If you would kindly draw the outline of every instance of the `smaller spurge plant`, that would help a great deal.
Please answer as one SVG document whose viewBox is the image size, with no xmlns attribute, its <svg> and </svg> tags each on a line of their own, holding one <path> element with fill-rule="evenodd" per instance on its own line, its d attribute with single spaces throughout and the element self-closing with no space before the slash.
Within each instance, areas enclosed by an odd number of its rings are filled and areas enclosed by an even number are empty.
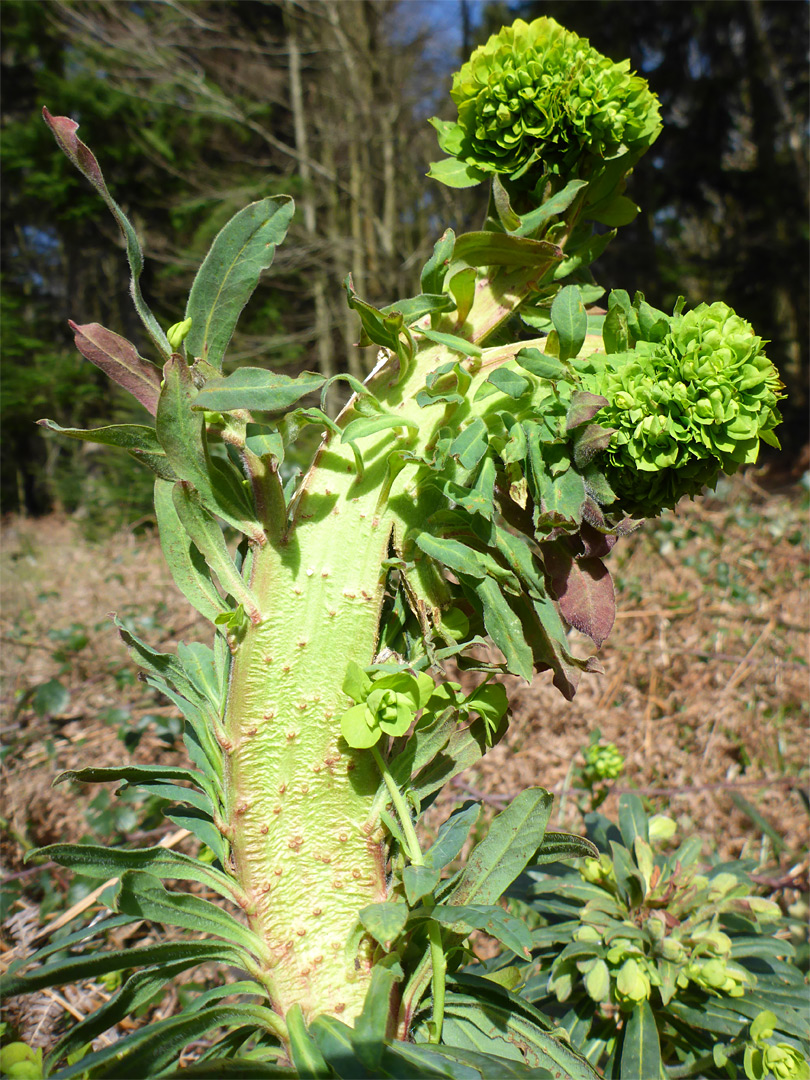
<svg viewBox="0 0 810 1080">
<path fill-rule="evenodd" d="M 701 841 L 693 835 L 675 847 L 676 822 L 664 815 L 648 816 L 638 795 L 621 798 L 618 827 L 598 812 L 585 815 L 589 836 L 599 849 L 599 857 L 579 860 L 578 865 L 528 870 L 512 890 L 512 910 L 534 920 L 532 961 L 521 968 L 524 996 L 568 1030 L 573 1044 L 609 1078 L 674 1076 L 724 1077 L 742 1075 L 754 1080 L 770 1075 L 798 1080 L 810 1076 L 806 1064 L 810 1050 L 806 980 L 794 964 L 789 922 L 777 904 L 758 895 L 750 875 L 756 866 L 750 859 L 701 868 Z"/>
</svg>

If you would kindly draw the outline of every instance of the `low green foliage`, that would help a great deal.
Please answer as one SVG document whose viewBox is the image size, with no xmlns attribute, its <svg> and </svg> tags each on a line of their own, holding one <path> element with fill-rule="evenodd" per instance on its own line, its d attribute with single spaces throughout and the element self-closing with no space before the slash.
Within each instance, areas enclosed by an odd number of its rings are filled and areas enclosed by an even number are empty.
<svg viewBox="0 0 810 1080">
<path fill-rule="evenodd" d="M 618 827 L 599 813 L 586 814 L 587 834 L 600 850 L 599 859 L 585 860 L 576 867 L 529 870 L 515 895 L 519 909 L 533 919 L 533 961 L 521 968 L 524 995 L 569 1031 L 573 1044 L 608 1077 L 658 1076 L 663 1068 L 678 1076 L 726 1077 L 726 1062 L 743 1063 L 748 1080 L 758 1080 L 766 1061 L 786 1070 L 778 1076 L 803 1077 L 799 1064 L 810 1054 L 810 1025 L 806 1022 L 807 981 L 795 963 L 790 924 L 776 903 L 760 897 L 750 875 L 757 867 L 751 860 L 700 867 L 701 842 L 693 836 L 677 845 L 675 821 L 662 815 L 648 817 L 638 796 L 621 796 Z M 769 1028 L 758 1017 L 777 1014 Z"/>
</svg>

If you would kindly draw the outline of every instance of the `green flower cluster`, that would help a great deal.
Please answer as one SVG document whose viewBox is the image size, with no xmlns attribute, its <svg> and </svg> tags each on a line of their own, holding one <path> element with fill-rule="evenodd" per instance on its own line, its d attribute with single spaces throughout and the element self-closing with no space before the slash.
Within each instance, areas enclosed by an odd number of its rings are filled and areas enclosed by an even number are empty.
<svg viewBox="0 0 810 1080">
<path fill-rule="evenodd" d="M 491 37 L 454 76 L 451 95 L 458 108 L 458 124 L 438 125 L 440 146 L 448 153 L 485 173 L 502 173 L 516 180 L 541 158 L 547 169 L 571 175 L 589 172 L 586 164 L 645 149 L 660 130 L 658 101 L 645 80 L 629 71 L 629 61 L 615 63 L 594 49 L 586 39 L 564 29 L 552 18 L 541 17 L 528 24 L 520 19 Z"/>
<path fill-rule="evenodd" d="M 740 465 L 757 461 L 760 439 L 778 447 L 773 431 L 781 419 L 776 405 L 783 395 L 779 373 L 763 351 L 763 343 L 749 324 L 724 303 L 716 302 L 670 318 L 668 330 L 658 321 L 657 341 L 638 340 L 632 350 L 592 358 L 581 379 L 584 389 L 603 396 L 610 402 L 598 414 L 599 425 L 614 430 L 606 454 L 606 475 L 624 510 L 635 516 L 653 516 L 676 504 L 681 497 L 697 495 L 705 486 L 713 486 L 721 472 L 733 473 Z"/>
<path fill-rule="evenodd" d="M 599 741 L 589 744 L 584 751 L 586 765 L 582 772 L 583 781 L 590 786 L 604 780 L 615 779 L 621 775 L 624 767 L 624 758 L 614 743 L 605 743 Z"/>
<path fill-rule="evenodd" d="M 810 1064 L 797 1048 L 787 1043 L 781 1042 L 775 1044 L 768 1041 L 773 1037 L 777 1022 L 776 1015 L 767 1009 L 760 1013 L 752 1022 L 750 1032 L 751 1042 L 746 1046 L 744 1062 L 745 1073 L 749 1080 L 765 1080 L 769 1077 L 773 1077 L 777 1080 L 810 1080 Z"/>
</svg>

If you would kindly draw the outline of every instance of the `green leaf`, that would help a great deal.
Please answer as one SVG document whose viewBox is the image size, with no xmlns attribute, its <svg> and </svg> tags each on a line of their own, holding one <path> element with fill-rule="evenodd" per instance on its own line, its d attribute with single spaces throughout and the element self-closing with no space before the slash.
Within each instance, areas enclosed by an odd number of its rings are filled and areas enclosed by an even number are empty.
<svg viewBox="0 0 810 1080">
<path fill-rule="evenodd" d="M 535 854 L 532 865 L 537 866 L 574 858 L 598 858 L 599 852 L 596 846 L 587 838 L 573 834 L 558 832 L 546 832 L 541 845 Z"/>
<path fill-rule="evenodd" d="M 602 200 L 588 207 L 584 215 L 585 220 L 592 220 L 611 227 L 618 227 L 631 223 L 640 211 L 640 207 L 625 195 L 616 195 Z"/>
<path fill-rule="evenodd" d="M 389 950 L 404 929 L 409 913 L 408 904 L 398 901 L 387 901 L 366 906 L 359 913 L 359 918 L 363 926 L 384 949 Z"/>
<path fill-rule="evenodd" d="M 488 377 L 487 382 L 494 386 L 499 390 L 514 399 L 518 399 L 530 389 L 531 385 L 530 381 L 509 368 L 501 367 L 494 370 Z"/>
<path fill-rule="evenodd" d="M 459 727 L 452 718 L 452 713 L 449 721 L 452 731 L 450 738 L 446 742 L 446 750 L 440 752 L 418 773 L 411 786 L 416 797 L 423 803 L 434 792 L 443 787 L 455 776 L 476 764 L 488 749 L 495 745 L 503 738 L 508 726 L 507 718 L 503 717 L 495 732 L 491 731 L 484 720 L 477 720 Z"/>
<path fill-rule="evenodd" d="M 60 773 L 53 782 L 55 786 L 60 783 L 71 781 L 86 783 L 100 783 L 114 781 L 123 781 L 132 785 L 157 781 L 171 782 L 176 781 L 187 781 L 206 794 L 213 805 L 216 799 L 213 787 L 207 777 L 200 773 L 187 768 L 164 765 L 130 765 L 132 766 L 92 767 L 79 770 L 71 770 Z"/>
<path fill-rule="evenodd" d="M 658 1080 L 662 1075 L 662 1063 L 659 1036 L 653 1012 L 649 1002 L 645 1000 L 634 1008 L 628 1020 L 622 1045 L 621 1062 L 621 1076 L 629 1078 L 644 1078 L 644 1080 Z"/>
<path fill-rule="evenodd" d="M 174 487 L 172 494 L 173 504 L 179 520 L 192 542 L 202 555 L 210 569 L 217 577 L 224 591 L 232 596 L 237 604 L 241 604 L 252 622 L 258 623 L 261 618 L 258 601 L 235 566 L 219 524 L 203 506 L 197 493 L 187 482 L 179 481 Z"/>
<path fill-rule="evenodd" d="M 498 940 L 508 949 L 525 959 L 530 958 L 532 943 L 531 932 L 522 920 L 508 913 L 496 904 L 453 905 L 440 904 L 430 909 L 420 909 L 412 914 L 412 919 L 430 918 L 452 932 L 465 937 L 477 930 L 481 930 Z"/>
<path fill-rule="evenodd" d="M 455 810 L 440 828 L 435 842 L 424 854 L 425 866 L 441 869 L 458 857 L 469 834 L 479 816 L 481 807 L 479 803 L 471 803 L 463 807 Z"/>
<path fill-rule="evenodd" d="M 367 1070 L 357 1054 L 353 1039 L 353 1030 L 335 1018 L 327 1015 L 317 1016 L 310 1026 L 310 1033 L 315 1039 L 319 1049 L 337 1077 L 341 1080 L 378 1080 L 378 1072 Z"/>
<path fill-rule="evenodd" d="M 465 263 L 471 266 L 507 266 L 524 268 L 547 265 L 561 258 L 562 253 L 556 245 L 519 236 L 488 231 L 464 233 L 456 239 L 453 258 L 454 263 Z"/>
<path fill-rule="evenodd" d="M 449 310 L 454 306 L 451 298 L 444 293 L 434 294 L 423 293 L 413 297 L 400 300 L 379 310 L 381 314 L 388 317 L 401 316 L 405 326 L 411 326 L 425 316 Z"/>
<path fill-rule="evenodd" d="M 551 316 L 559 341 L 559 360 L 563 361 L 576 357 L 583 345 L 588 330 L 588 318 L 577 286 L 569 285 L 560 290 L 552 303 Z"/>
<path fill-rule="evenodd" d="M 80 353 L 103 371 L 111 379 L 130 393 L 151 415 L 155 415 L 160 392 L 161 377 L 158 368 L 139 356 L 135 347 L 128 341 L 97 323 L 79 325 L 69 320 L 69 325 L 74 334 L 74 342 Z"/>
<path fill-rule="evenodd" d="M 556 193 L 534 210 L 522 216 L 520 226 L 516 231 L 518 235 L 526 236 L 535 231 L 547 222 L 552 217 L 563 213 L 572 203 L 582 188 L 587 187 L 588 182 L 581 180 L 572 180 L 560 191 Z"/>
<path fill-rule="evenodd" d="M 142 451 L 150 454 L 165 455 L 156 435 L 154 428 L 142 425 L 112 425 L 94 429 L 85 429 L 65 428 L 48 419 L 36 421 L 41 426 L 52 432 L 78 440 L 118 447 L 125 449 Z"/>
<path fill-rule="evenodd" d="M 28 975 L 7 974 L 0 979 L 0 993 L 5 997 L 34 992 L 46 987 L 63 985 L 97 977 L 110 972 L 145 968 L 152 965 L 161 965 L 181 959 L 195 957 L 197 963 L 219 962 L 244 967 L 245 957 L 243 952 L 224 942 L 184 940 L 128 949 L 100 951 L 59 959 L 49 964 L 38 967 Z"/>
<path fill-rule="evenodd" d="M 208 379 L 194 401 L 194 408 L 220 412 L 226 412 L 242 409 L 279 413 L 289 409 L 305 396 L 320 389 L 325 381 L 324 376 L 311 372 L 303 372 L 295 378 L 263 369 L 245 366 L 239 368 L 227 377 Z"/>
<path fill-rule="evenodd" d="M 211 581 L 205 561 L 190 539 L 179 519 L 172 496 L 173 484 L 159 478 L 155 480 L 154 503 L 162 552 L 176 586 L 193 607 L 211 622 L 228 609 L 226 604 Z"/>
<path fill-rule="evenodd" d="M 459 434 L 450 445 L 449 452 L 451 456 L 457 457 L 459 463 L 464 469 L 471 470 L 477 465 L 486 452 L 488 447 L 487 427 L 481 417 L 475 417 Z"/>
<path fill-rule="evenodd" d="M 515 356 L 516 363 L 539 378 L 551 381 L 568 378 L 568 369 L 555 357 L 542 353 L 537 348 L 523 348 Z"/>
<path fill-rule="evenodd" d="M 287 1012 L 285 1018 L 289 1037 L 290 1055 L 298 1076 L 320 1080 L 331 1077 L 332 1073 L 319 1050 L 315 1041 L 307 1030 L 300 1004 L 296 1002 Z"/>
<path fill-rule="evenodd" d="M 403 976 L 402 968 L 394 954 L 380 960 L 374 965 L 369 986 L 360 1016 L 355 1020 L 352 1042 L 359 1058 L 368 1069 L 374 1070 L 378 1069 L 385 1049 L 385 1037 L 391 1018 L 391 997 L 395 984 L 401 981 Z"/>
<path fill-rule="evenodd" d="M 195 1013 L 179 1015 L 141 1027 L 124 1038 L 86 1056 L 71 1066 L 59 1070 L 59 1080 L 70 1080 L 74 1077 L 80 1077 L 89 1069 L 94 1076 L 102 1076 L 107 1080 L 130 1080 L 134 1077 L 151 1077 L 159 1075 L 178 1059 L 185 1047 L 199 1039 L 209 1031 L 222 1027 L 249 1026 L 250 1029 L 269 1032 L 278 1038 L 284 1031 L 284 1025 L 276 1013 L 260 1005 L 244 1003 L 240 1004 L 218 1004 Z M 102 1073 L 98 1068 L 107 1064 Z"/>
<path fill-rule="evenodd" d="M 524 678 L 527 682 L 531 682 L 534 672 L 532 651 L 525 639 L 521 620 L 503 595 L 497 582 L 488 576 L 475 585 L 475 592 L 482 605 L 485 626 L 488 634 L 504 655 L 509 671 Z"/>
<path fill-rule="evenodd" d="M 164 811 L 164 816 L 175 823 L 180 827 L 187 829 L 215 854 L 222 865 L 227 865 L 230 848 L 213 822 L 211 815 L 193 806 L 174 806 Z"/>
<path fill-rule="evenodd" d="M 456 321 L 459 328 L 463 326 L 472 308 L 475 297 L 475 291 L 477 275 L 474 267 L 467 267 L 453 274 L 449 282 L 449 290 L 455 301 L 456 307 Z"/>
<path fill-rule="evenodd" d="M 159 846 L 132 850 L 81 844 L 56 844 L 37 850 L 36 854 L 66 867 L 77 873 L 104 880 L 120 876 L 128 871 L 137 872 L 139 878 L 151 877 L 156 880 L 160 878 L 200 882 L 224 897 L 233 900 L 241 891 L 238 884 L 222 872 L 194 858 Z M 122 908 L 122 914 L 132 914 Z"/>
<path fill-rule="evenodd" d="M 447 229 L 436 243 L 430 258 L 423 268 L 420 281 L 422 292 L 428 294 L 438 294 L 442 292 L 446 275 L 452 256 L 455 239 L 455 235 L 452 229 Z"/>
<path fill-rule="evenodd" d="M 451 334 L 438 332 L 424 328 L 419 328 L 418 332 L 431 341 L 443 345 L 452 350 L 467 356 L 480 356 L 484 353 L 482 348 L 470 342 L 463 338 Z"/>
<path fill-rule="evenodd" d="M 475 186 L 480 183 L 486 178 L 486 174 L 472 166 L 465 163 L 454 157 L 449 157 L 436 162 L 432 162 L 426 175 L 431 178 L 436 179 L 446 186 L 453 188 L 465 188 Z"/>
<path fill-rule="evenodd" d="M 122 875 L 116 898 L 116 909 L 124 914 L 136 915 L 151 921 L 217 936 L 258 956 L 262 956 L 264 951 L 262 944 L 255 934 L 220 907 L 193 894 L 167 891 L 155 876 L 136 870 L 128 870 Z"/>
<path fill-rule="evenodd" d="M 40 719 L 61 715 L 68 709 L 70 702 L 70 693 L 59 680 L 53 678 L 36 686 L 31 699 L 31 703 L 35 712 Z"/>
<path fill-rule="evenodd" d="M 628 849 L 632 851 L 636 837 L 640 837 L 649 844 L 649 823 L 641 798 L 633 793 L 625 793 L 620 796 L 618 821 L 623 842 Z"/>
<path fill-rule="evenodd" d="M 124 1019 L 134 1014 L 137 1009 L 148 1003 L 165 984 L 183 972 L 198 965 L 199 961 L 193 953 L 155 967 L 142 969 L 129 977 L 114 996 L 80 1022 L 72 1026 L 59 1040 L 47 1056 L 47 1063 L 52 1066 L 61 1059 L 88 1044 Z"/>
<path fill-rule="evenodd" d="M 398 354 L 401 348 L 399 333 L 402 322 L 385 316 L 381 311 L 359 298 L 354 290 L 351 273 L 344 282 L 347 294 L 347 300 L 349 307 L 356 311 L 360 318 L 363 331 L 368 340 Z"/>
<path fill-rule="evenodd" d="M 472 851 L 459 883 L 447 899 L 455 904 L 494 904 L 529 863 L 542 844 L 552 805 L 552 796 L 542 788 L 529 788 L 519 794 L 509 806 L 494 818 L 487 835 Z"/>
<path fill-rule="evenodd" d="M 195 278 L 189 295 L 185 316 L 193 320 L 185 344 L 190 353 L 219 368 L 241 313 L 257 286 L 262 272 L 271 265 L 277 245 L 283 241 L 294 212 L 294 201 L 287 195 L 266 198 L 242 208 L 218 233 Z"/>
<path fill-rule="evenodd" d="M 76 135 L 79 126 L 72 118 L 51 115 L 47 108 L 43 108 L 43 117 L 53 133 L 60 147 L 75 167 L 79 169 L 101 195 L 114 217 L 124 237 L 131 274 L 131 292 L 137 312 L 158 350 L 164 357 L 168 357 L 172 351 L 165 334 L 146 304 L 141 293 L 139 282 L 143 267 L 143 253 L 136 232 L 108 190 L 98 163 L 91 151 Z"/>
<path fill-rule="evenodd" d="M 367 417 L 360 417 L 350 422 L 342 431 L 341 442 L 348 443 L 363 438 L 382 430 L 397 428 L 406 428 L 417 431 L 419 430 L 418 425 L 415 421 L 394 413 L 385 413 Z"/>
<path fill-rule="evenodd" d="M 189 368 L 181 356 L 176 355 L 165 365 L 164 382 L 156 417 L 157 435 L 177 476 L 193 485 L 206 507 L 244 534 L 258 540 L 264 535 L 245 496 L 236 497 L 231 489 L 224 489 L 210 456 L 204 437 L 204 419 L 201 413 L 192 411 L 192 406 L 199 403 Z"/>
<path fill-rule="evenodd" d="M 422 866 L 409 865 L 403 869 L 403 882 L 408 903 L 412 908 L 424 897 L 432 894 L 436 888 L 441 878 L 441 868 L 424 865 Z"/>
</svg>

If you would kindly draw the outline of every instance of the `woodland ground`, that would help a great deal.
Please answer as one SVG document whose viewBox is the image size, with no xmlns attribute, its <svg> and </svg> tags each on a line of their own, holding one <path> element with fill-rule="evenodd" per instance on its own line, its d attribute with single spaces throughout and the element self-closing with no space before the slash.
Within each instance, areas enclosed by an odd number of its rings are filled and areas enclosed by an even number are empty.
<svg viewBox="0 0 810 1080">
<path fill-rule="evenodd" d="M 648 797 L 652 809 L 674 815 L 684 833 L 703 837 L 707 856 L 758 858 L 763 891 L 789 905 L 806 902 L 808 886 L 808 630 L 810 626 L 810 564 L 808 560 L 808 490 L 800 484 L 765 492 L 751 473 L 633 533 L 609 557 L 617 592 L 617 625 L 600 655 L 605 674 L 584 676 L 574 703 L 566 703 L 543 674 L 529 687 L 509 679 L 515 717 L 506 738 L 478 767 L 462 775 L 427 815 L 430 828 L 465 798 L 482 798 L 493 809 L 527 785 L 544 785 L 557 795 L 553 824 L 581 831 L 584 794 L 577 789 L 581 753 L 594 726 L 625 755 L 626 765 L 602 809 L 615 815 L 620 790 L 633 789 Z M 93 545 L 84 539 L 78 522 L 53 516 L 4 522 L 1 560 L 4 600 L 0 624 L 3 712 L 0 854 L 4 898 L 0 969 L 40 940 L 42 926 L 85 898 L 96 883 L 22 863 L 28 849 L 59 841 L 117 842 L 123 838 L 177 841 L 175 826 L 163 819 L 154 799 L 139 803 L 115 799 L 98 787 L 50 786 L 57 772 L 82 766 L 184 759 L 175 710 L 141 682 L 106 614 L 113 610 L 152 646 L 170 647 L 179 640 L 209 639 L 208 627 L 174 590 L 149 523 Z M 28 1016 L 12 1016 L 38 1045 L 47 1045 L 65 1010 L 81 1017 L 114 989 L 101 984 L 39 996 Z M 587 640 L 572 632 L 574 651 L 593 652 Z M 172 997 L 161 1005 L 162 1014 L 172 1011 Z"/>
</svg>

